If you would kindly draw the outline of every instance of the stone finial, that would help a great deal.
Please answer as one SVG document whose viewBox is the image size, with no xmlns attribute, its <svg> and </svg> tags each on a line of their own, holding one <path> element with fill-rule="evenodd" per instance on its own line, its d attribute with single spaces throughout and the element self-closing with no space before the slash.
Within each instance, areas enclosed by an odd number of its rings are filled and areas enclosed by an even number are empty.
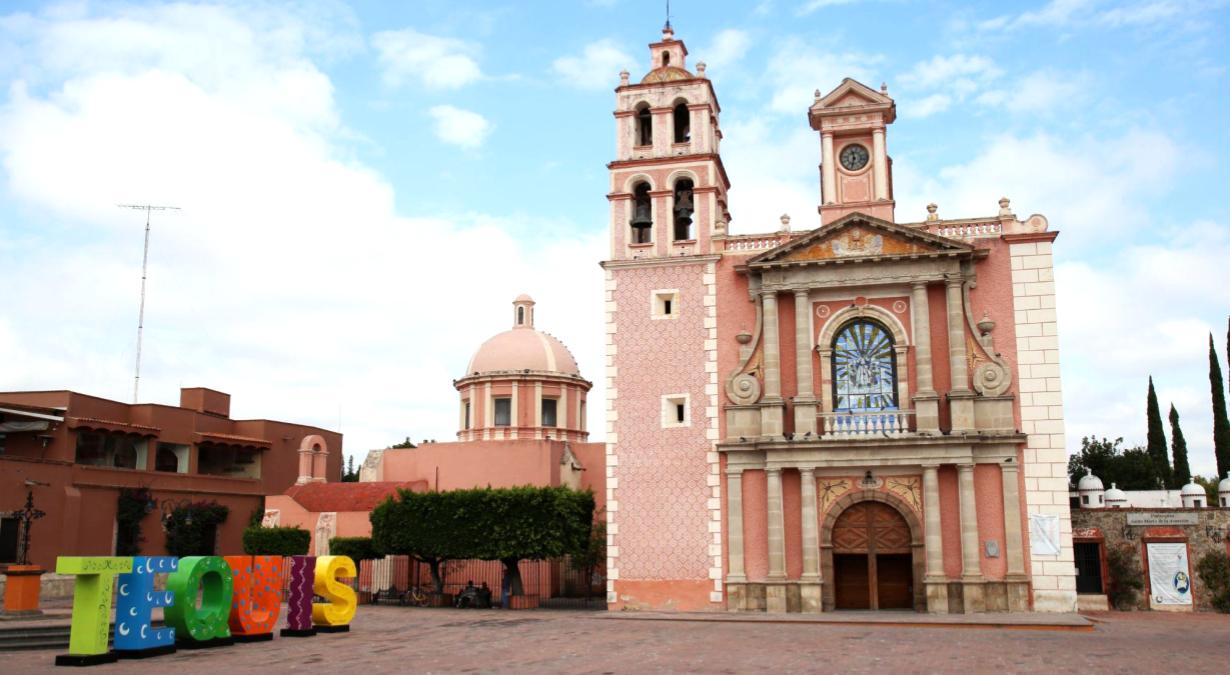
<svg viewBox="0 0 1230 675">
<path fill-rule="evenodd" d="M 672 40 L 674 36 L 674 32 L 672 27 L 668 21 L 664 26 L 662 30 L 663 41 L 668 41 Z"/>
<path fill-rule="evenodd" d="M 977 324 L 978 330 L 984 335 L 988 335 L 994 328 L 997 323 L 990 318 L 988 312 L 984 311 L 983 317 Z"/>
<path fill-rule="evenodd" d="M 883 94 L 887 95 L 888 91 L 888 88 L 886 82 L 882 82 L 880 88 L 880 92 Z"/>
<path fill-rule="evenodd" d="M 696 67 L 697 73 L 698 78 L 706 78 L 706 63 L 702 61 L 697 63 Z"/>
<path fill-rule="evenodd" d="M 1014 215 L 1009 206 L 1011 201 L 1006 197 L 1001 197 L 998 203 L 1000 208 L 999 213 L 1000 217 L 1010 216 Z"/>
<path fill-rule="evenodd" d="M 620 86 L 625 86 L 629 85 L 630 81 L 630 73 L 626 70 L 622 70 L 620 73 Z"/>
<path fill-rule="evenodd" d="M 927 220 L 930 221 L 935 221 L 939 220 L 937 213 L 938 207 L 934 202 L 928 204 L 926 208 L 928 213 Z"/>
<path fill-rule="evenodd" d="M 814 97 L 816 101 L 819 101 L 822 97 L 821 91 L 817 88 L 814 93 Z"/>
<path fill-rule="evenodd" d="M 714 236 L 723 236 L 727 233 L 727 229 L 728 225 L 726 221 L 719 219 L 714 224 Z"/>
<path fill-rule="evenodd" d="M 783 214 L 780 219 L 782 226 L 782 231 L 787 232 L 791 231 L 790 223 L 791 217 L 787 214 Z"/>
</svg>

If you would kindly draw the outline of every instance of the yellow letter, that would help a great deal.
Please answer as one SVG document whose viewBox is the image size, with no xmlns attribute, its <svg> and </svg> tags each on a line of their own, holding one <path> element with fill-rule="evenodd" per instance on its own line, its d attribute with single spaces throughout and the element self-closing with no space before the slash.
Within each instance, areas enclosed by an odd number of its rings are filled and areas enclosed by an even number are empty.
<svg viewBox="0 0 1230 675">
<path fill-rule="evenodd" d="M 312 603 L 312 619 L 314 624 L 320 626 L 337 626 L 348 625 L 355 613 L 357 606 L 357 598 L 353 589 L 346 585 L 338 582 L 337 578 L 352 578 L 357 576 L 355 564 L 349 556 L 321 556 L 316 559 L 314 593 L 330 601 L 326 603 Z"/>
</svg>

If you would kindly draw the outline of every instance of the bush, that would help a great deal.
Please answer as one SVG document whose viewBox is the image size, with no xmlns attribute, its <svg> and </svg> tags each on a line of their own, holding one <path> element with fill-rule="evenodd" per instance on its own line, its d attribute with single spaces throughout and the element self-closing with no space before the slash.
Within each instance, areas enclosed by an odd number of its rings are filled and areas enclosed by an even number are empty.
<svg viewBox="0 0 1230 675">
<path fill-rule="evenodd" d="M 134 556 L 141 554 L 140 545 L 145 540 L 141 533 L 141 522 L 156 504 L 147 487 L 121 488 L 117 501 L 117 533 L 116 556 Z"/>
<path fill-rule="evenodd" d="M 1197 573 L 1209 591 L 1214 608 L 1223 613 L 1230 613 L 1230 557 L 1223 551 L 1213 551 L 1200 558 L 1197 567 Z"/>
<path fill-rule="evenodd" d="M 244 530 L 243 539 L 244 552 L 249 555 L 278 555 L 283 556 L 306 555 L 310 544 L 311 535 L 308 531 L 295 527 L 250 527 Z"/>
<path fill-rule="evenodd" d="M 202 501 L 180 505 L 165 517 L 163 524 L 167 534 L 166 547 L 169 555 L 179 557 L 205 555 L 214 555 L 217 526 L 225 521 L 229 514 L 229 508 L 214 501 Z"/>
<path fill-rule="evenodd" d="M 1111 578 L 1107 597 L 1112 607 L 1121 610 L 1128 610 L 1136 608 L 1138 601 L 1138 594 L 1144 587 L 1143 573 L 1138 558 L 1139 554 L 1136 548 L 1126 543 L 1107 550 L 1107 562 L 1109 574 Z"/>
<path fill-rule="evenodd" d="M 333 537 L 329 543 L 330 555 L 347 556 L 355 561 L 376 559 L 382 557 L 374 548 L 371 537 Z"/>
</svg>

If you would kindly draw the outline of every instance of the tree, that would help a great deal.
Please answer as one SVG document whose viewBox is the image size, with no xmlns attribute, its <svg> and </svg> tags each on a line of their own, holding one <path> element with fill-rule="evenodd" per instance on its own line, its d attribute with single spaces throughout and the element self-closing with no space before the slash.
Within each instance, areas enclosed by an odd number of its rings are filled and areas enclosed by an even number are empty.
<svg viewBox="0 0 1230 675">
<path fill-rule="evenodd" d="M 1180 427 L 1180 418 L 1175 407 L 1172 402 L 1169 414 L 1172 436 L 1173 470 L 1173 487 L 1181 487 L 1191 481 L 1190 469 L 1188 461 L 1186 443 Z"/>
<path fill-rule="evenodd" d="M 1123 438 L 1118 438 L 1113 441 L 1105 438 L 1083 437 L 1081 452 L 1070 457 L 1068 470 L 1071 484 L 1076 485 L 1087 469 L 1094 475 L 1100 478 L 1107 487 L 1112 483 L 1125 490 L 1150 490 L 1157 489 L 1157 473 L 1153 467 L 1149 452 L 1144 448 L 1120 449 Z"/>
<path fill-rule="evenodd" d="M 354 456 L 352 455 L 347 458 L 347 466 L 341 478 L 341 482 L 358 482 L 359 478 L 359 473 L 354 466 Z"/>
<path fill-rule="evenodd" d="M 594 499 L 590 491 L 575 491 L 566 487 L 524 487 L 462 491 L 471 493 L 474 505 L 481 508 L 472 522 L 477 528 L 471 541 L 473 557 L 486 560 L 500 560 L 505 569 L 505 591 L 510 595 L 523 595 L 524 591 L 518 565 L 521 560 L 539 560 L 583 552 L 587 548 L 593 519 Z"/>
<path fill-rule="evenodd" d="M 1212 505 L 1220 504 L 1218 491 L 1219 487 L 1219 480 L 1215 478 L 1210 479 L 1199 475 L 1194 475 L 1190 481 L 1204 488 L 1208 500 L 1206 503 Z"/>
<path fill-rule="evenodd" d="M 467 557 L 463 542 L 456 534 L 466 525 L 467 512 L 458 508 L 452 492 L 431 492 L 417 493 L 401 489 L 396 500 L 390 498 L 375 508 L 369 516 L 372 526 L 372 544 L 377 554 L 385 555 L 394 554 L 408 555 L 418 561 L 428 565 L 436 594 L 442 594 L 444 581 L 441 572 L 441 564 L 450 559 Z"/>
<path fill-rule="evenodd" d="M 243 545 L 244 553 L 248 555 L 277 555 L 284 556 L 307 555 L 312 533 L 297 527 L 248 527 L 243 534 Z"/>
<path fill-rule="evenodd" d="M 1160 481 L 1160 487 L 1165 488 L 1175 487 L 1168 458 L 1167 445 L 1154 386 L 1150 375 L 1149 380 L 1147 400 L 1147 449 L 1156 478 Z"/>
<path fill-rule="evenodd" d="M 409 437 L 406 437 L 404 441 L 399 443 L 394 444 L 390 446 L 390 449 L 410 449 L 418 447 L 413 443 L 412 443 Z"/>
<path fill-rule="evenodd" d="M 1225 477 L 1230 469 L 1230 421 L 1227 417 L 1225 393 L 1225 387 L 1212 336 L 1210 332 L 1209 341 L 1209 376 L 1212 396 L 1213 416 L 1213 438 L 1218 477 Z M 1230 333 L 1227 340 L 1230 342 Z"/>
</svg>

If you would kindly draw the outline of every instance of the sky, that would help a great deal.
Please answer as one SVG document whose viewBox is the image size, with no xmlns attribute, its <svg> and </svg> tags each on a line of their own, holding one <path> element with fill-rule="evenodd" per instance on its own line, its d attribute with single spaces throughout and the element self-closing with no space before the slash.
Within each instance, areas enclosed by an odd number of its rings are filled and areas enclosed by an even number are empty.
<svg viewBox="0 0 1230 675">
<path fill-rule="evenodd" d="M 511 300 L 523 291 L 537 299 L 536 324 L 568 345 L 602 401 L 602 274 L 608 217 L 606 167 L 614 152 L 614 92 L 622 68 L 641 78 L 666 15 L 661 2 L 621 0 L 579 2 L 299 2 L 5 2 L 0 14 L 0 391 L 65 388 L 127 402 L 132 394 L 145 215 L 117 204 L 174 205 L 183 210 L 153 214 L 140 400 L 176 404 L 180 386 L 206 386 L 232 394 L 232 416 L 283 419 L 341 430 L 350 456 L 404 439 L 454 439 L 458 403 L 452 384 L 482 340 L 511 326 Z M 886 82 L 899 113 L 888 134 L 899 222 L 922 220 L 932 200 L 946 219 L 994 215 L 1004 195 L 1020 217 L 1041 212 L 1061 234 L 1054 247 L 1068 447 L 1090 434 L 1144 444 L 1147 378 L 1153 375 L 1164 416 L 1172 402 L 1180 413 L 1194 473 L 1214 474 L 1207 350 L 1211 331 L 1224 368 L 1230 296 L 1230 218 L 1227 214 L 1229 15 L 1225 1 L 1147 0 L 958 3 L 856 0 L 765 0 L 759 3 L 674 0 L 670 18 L 693 64 L 704 60 L 722 106 L 723 159 L 730 175 L 733 234 L 772 231 L 786 212 L 796 229 L 817 227 L 819 140 L 805 119 L 812 97 L 850 76 L 874 87 Z M 591 404 L 589 427 L 601 441 L 603 406 Z"/>
</svg>

